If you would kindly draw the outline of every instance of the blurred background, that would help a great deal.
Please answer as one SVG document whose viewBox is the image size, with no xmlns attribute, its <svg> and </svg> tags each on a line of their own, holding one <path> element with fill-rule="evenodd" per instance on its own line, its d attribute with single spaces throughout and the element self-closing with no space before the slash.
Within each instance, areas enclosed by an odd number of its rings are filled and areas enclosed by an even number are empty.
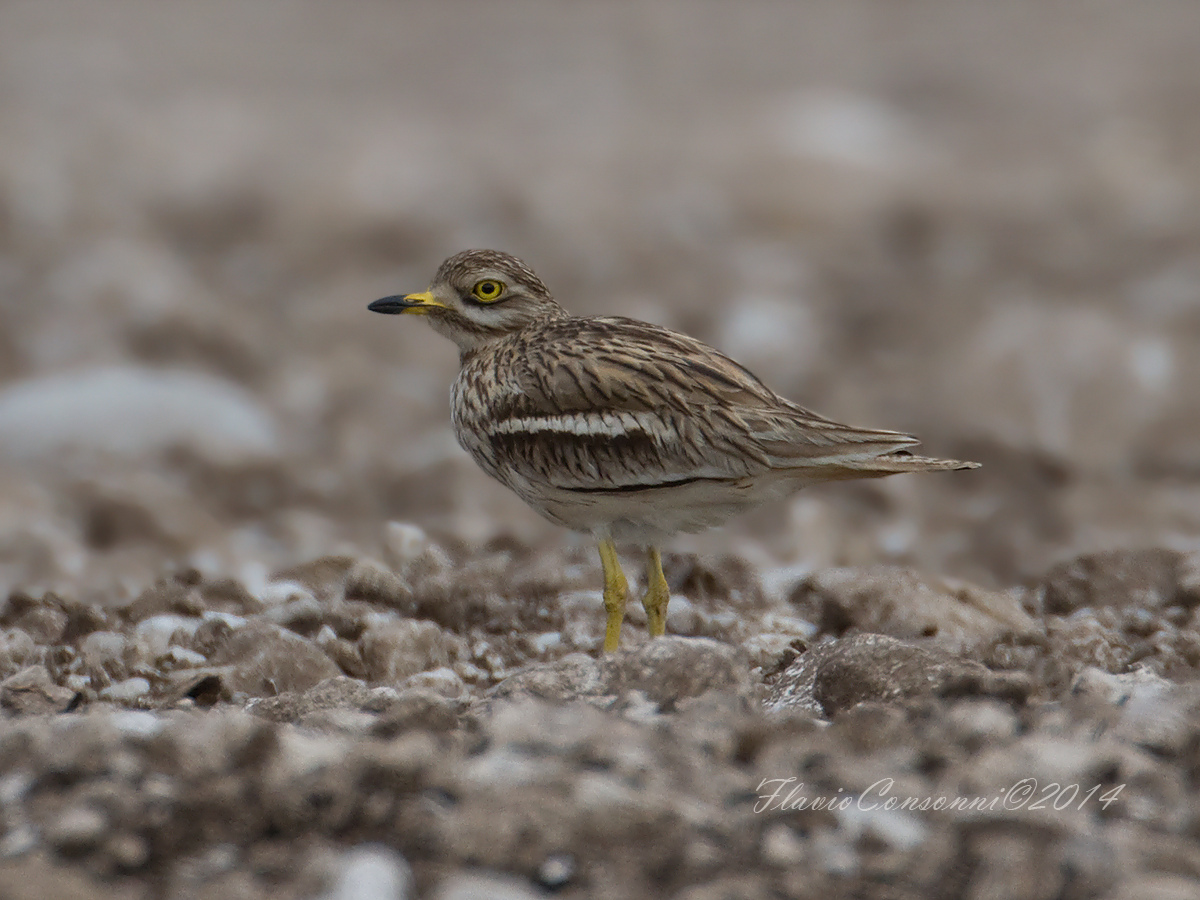
<svg viewBox="0 0 1200 900">
<path fill-rule="evenodd" d="M 680 539 L 677 549 L 738 554 L 765 572 L 884 561 L 912 564 L 1000 587 L 1025 582 L 1072 553 L 1108 547 L 1200 548 L 1200 7 L 1193 3 L 774 2 L 326 2 L 311 0 L 52 3 L 8 1 L 0 13 L 0 592 L 49 590 L 110 603 L 129 598 L 157 576 L 186 566 L 259 584 L 275 569 L 332 552 L 379 553 L 386 521 L 414 521 L 451 546 L 507 541 L 558 552 L 584 543 L 545 524 L 477 470 L 452 439 L 447 403 L 457 352 L 420 322 L 371 316 L 365 304 L 382 295 L 424 288 L 442 258 L 470 246 L 496 247 L 524 257 L 572 312 L 626 314 L 689 331 L 739 359 L 782 393 L 840 421 L 917 432 L 930 453 L 982 460 L 981 471 L 814 489 L 711 535 Z"/>
</svg>

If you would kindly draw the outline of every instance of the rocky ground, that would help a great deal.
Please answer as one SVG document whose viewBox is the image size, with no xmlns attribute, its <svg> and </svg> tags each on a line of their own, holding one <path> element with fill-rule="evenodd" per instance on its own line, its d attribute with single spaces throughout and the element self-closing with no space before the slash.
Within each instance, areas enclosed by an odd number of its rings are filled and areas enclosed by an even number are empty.
<svg viewBox="0 0 1200 900">
<path fill-rule="evenodd" d="M 1200 133 L 1192 112 L 1200 98 L 1200 9 L 1189 3 L 1000 6 L 951 2 L 675 4 L 237 2 L 177 7 L 124 0 L 99 6 L 9 2 L 0 7 L 0 706 L 0 899 L 676 898 L 1033 898 L 1054 900 L 1178 900 L 1200 896 Z M 743 361 L 783 393 L 840 420 L 917 432 L 931 454 L 981 460 L 982 470 L 813 489 L 710 535 L 681 537 L 663 556 L 673 598 L 666 639 L 648 641 L 640 604 L 631 603 L 620 653 L 603 656 L 599 564 L 588 542 L 549 527 L 474 468 L 452 440 L 445 401 L 456 354 L 419 323 L 370 316 L 369 300 L 424 285 L 444 255 L 481 244 L 522 254 L 574 312 L 630 314 L 696 333 Z"/>
</svg>

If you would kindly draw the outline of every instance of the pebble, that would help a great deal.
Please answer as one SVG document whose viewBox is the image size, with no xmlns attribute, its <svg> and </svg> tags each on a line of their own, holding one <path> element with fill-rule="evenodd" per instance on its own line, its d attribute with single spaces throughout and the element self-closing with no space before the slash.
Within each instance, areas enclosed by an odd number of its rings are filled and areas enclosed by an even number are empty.
<svg viewBox="0 0 1200 900">
<path fill-rule="evenodd" d="M 161 661 L 172 665 L 176 668 L 184 669 L 197 667 L 205 665 L 208 658 L 203 654 L 194 650 L 177 646 L 172 646 L 160 657 Z"/>
<path fill-rule="evenodd" d="M 344 853 L 338 861 L 338 870 L 332 888 L 322 896 L 322 900 L 407 900 L 415 896 L 411 869 L 405 859 L 392 848 L 377 844 L 363 844 L 355 847 Z"/>
<path fill-rule="evenodd" d="M 123 702 L 132 702 L 149 693 L 151 687 L 148 680 L 138 675 L 120 682 L 115 683 L 101 690 L 99 695 L 102 699 Z"/>
<path fill-rule="evenodd" d="M 0 859 L 12 858 L 22 856 L 30 852 L 36 848 L 38 843 L 38 835 L 34 828 L 27 823 L 20 823 L 10 828 L 0 839 Z"/>
<path fill-rule="evenodd" d="M 97 631 L 85 636 L 80 643 L 80 649 L 83 655 L 98 663 L 110 660 L 119 659 L 124 651 L 127 641 L 125 636 L 117 632 L 107 631 Z"/>
<path fill-rule="evenodd" d="M 114 712 L 110 719 L 111 725 L 124 735 L 142 739 L 151 738 L 162 732 L 167 722 L 157 713 L 146 710 L 120 710 Z"/>
<path fill-rule="evenodd" d="M 88 850 L 98 845 L 105 836 L 108 829 L 108 819 L 101 811 L 89 806 L 77 806 L 67 809 L 47 830 L 47 837 L 50 843 L 63 853 L 75 853 Z"/>
<path fill-rule="evenodd" d="M 418 558 L 429 548 L 430 542 L 424 530 L 412 523 L 392 521 L 385 526 L 384 535 L 384 558 L 386 563 L 397 572 L 401 572 L 412 562 Z"/>
<path fill-rule="evenodd" d="M 172 639 L 178 631 L 190 637 L 195 634 L 201 620 L 197 618 L 168 613 L 152 616 L 139 622 L 134 633 L 143 640 L 152 656 L 157 657 L 167 652 Z"/>
</svg>

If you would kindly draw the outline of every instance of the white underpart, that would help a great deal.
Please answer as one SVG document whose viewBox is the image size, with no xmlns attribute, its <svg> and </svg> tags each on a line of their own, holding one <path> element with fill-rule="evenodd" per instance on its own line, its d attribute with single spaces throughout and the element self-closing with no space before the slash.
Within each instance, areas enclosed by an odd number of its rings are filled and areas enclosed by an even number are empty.
<svg viewBox="0 0 1200 900">
<path fill-rule="evenodd" d="M 554 433 L 581 436 L 601 436 L 618 437 L 634 432 L 646 434 L 656 439 L 678 437 L 675 429 L 663 421 L 657 414 L 649 412 L 619 412 L 527 417 L 516 417 L 489 424 L 489 431 L 495 434 Z"/>
</svg>

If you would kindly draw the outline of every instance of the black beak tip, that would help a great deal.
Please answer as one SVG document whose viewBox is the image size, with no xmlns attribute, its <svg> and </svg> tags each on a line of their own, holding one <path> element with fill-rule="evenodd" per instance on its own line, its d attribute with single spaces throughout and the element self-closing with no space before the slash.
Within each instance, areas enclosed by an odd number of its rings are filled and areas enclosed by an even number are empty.
<svg viewBox="0 0 1200 900">
<path fill-rule="evenodd" d="M 367 307 L 369 311 L 385 314 L 400 314 L 409 306 L 401 295 L 382 298 L 371 303 Z"/>
</svg>

